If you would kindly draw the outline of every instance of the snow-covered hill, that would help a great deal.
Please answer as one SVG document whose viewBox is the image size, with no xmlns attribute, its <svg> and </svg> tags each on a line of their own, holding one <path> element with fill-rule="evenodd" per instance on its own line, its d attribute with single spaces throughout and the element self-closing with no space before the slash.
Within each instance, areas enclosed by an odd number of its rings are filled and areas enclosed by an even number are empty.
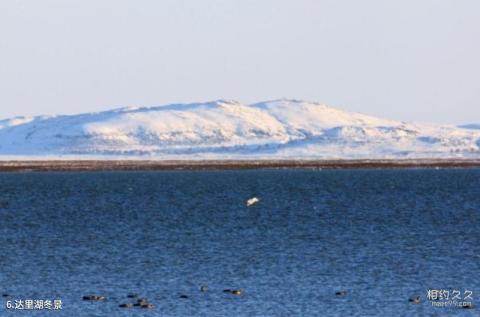
<svg viewBox="0 0 480 317">
<path fill-rule="evenodd" d="M 0 157 L 85 158 L 199 159 L 204 158 L 297 158 L 342 159 L 369 158 L 373 159 L 390 158 L 463 158 L 480 157 L 480 130 L 449 126 L 401 122 L 381 119 L 361 114 L 343 111 L 320 104 L 294 100 L 279 100 L 247 105 L 232 101 L 222 100 L 208 103 L 182 104 L 143 108 L 123 108 L 103 112 L 64 116 L 19 117 L 0 121 Z"/>
</svg>

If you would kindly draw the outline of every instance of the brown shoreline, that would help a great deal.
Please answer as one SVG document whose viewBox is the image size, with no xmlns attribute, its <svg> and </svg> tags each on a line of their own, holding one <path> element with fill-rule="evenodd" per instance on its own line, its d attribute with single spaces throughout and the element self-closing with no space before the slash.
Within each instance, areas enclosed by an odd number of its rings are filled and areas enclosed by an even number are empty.
<svg viewBox="0 0 480 317">
<path fill-rule="evenodd" d="M 406 159 L 404 160 L 197 160 L 166 160 L 162 161 L 148 160 L 59 160 L 37 161 L 0 161 L 0 172 L 54 171 L 146 171 L 169 170 L 237 170 L 260 169 L 371 169 L 426 168 L 463 168 L 480 167 L 480 159 Z"/>
</svg>

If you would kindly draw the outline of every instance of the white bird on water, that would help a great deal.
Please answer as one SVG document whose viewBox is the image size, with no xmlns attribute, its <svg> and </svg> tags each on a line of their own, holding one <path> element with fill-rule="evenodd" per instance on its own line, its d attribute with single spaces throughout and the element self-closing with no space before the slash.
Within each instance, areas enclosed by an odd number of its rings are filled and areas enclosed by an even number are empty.
<svg viewBox="0 0 480 317">
<path fill-rule="evenodd" d="M 260 201 L 257 197 L 253 197 L 249 199 L 246 202 L 247 207 L 251 206 L 259 202 Z"/>
</svg>

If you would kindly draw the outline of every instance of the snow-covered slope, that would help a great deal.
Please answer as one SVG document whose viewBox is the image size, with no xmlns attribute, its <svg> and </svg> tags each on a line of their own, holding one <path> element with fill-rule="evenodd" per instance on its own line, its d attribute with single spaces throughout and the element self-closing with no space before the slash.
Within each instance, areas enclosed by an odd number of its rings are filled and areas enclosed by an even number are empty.
<svg viewBox="0 0 480 317">
<path fill-rule="evenodd" d="M 104 112 L 65 116 L 20 117 L 0 121 L 0 157 L 90 158 L 94 157 L 117 158 L 173 159 L 222 158 L 309 158 L 341 159 L 366 158 L 376 159 L 389 158 L 480 157 L 480 130 L 449 126 L 409 123 L 381 119 L 361 114 L 343 111 L 320 104 L 294 100 L 279 100 L 247 105 L 232 101 L 221 101 L 205 103 L 170 105 L 146 108 L 122 108 Z"/>
</svg>

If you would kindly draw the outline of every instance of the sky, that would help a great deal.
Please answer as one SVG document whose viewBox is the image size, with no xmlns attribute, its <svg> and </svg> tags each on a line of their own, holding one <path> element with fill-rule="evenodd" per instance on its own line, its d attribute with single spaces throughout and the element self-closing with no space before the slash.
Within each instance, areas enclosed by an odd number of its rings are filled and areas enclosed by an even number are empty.
<svg viewBox="0 0 480 317">
<path fill-rule="evenodd" d="M 107 110 L 122 106 L 149 106 L 176 103 L 232 99 L 246 103 L 283 98 L 290 98 L 321 102 L 342 109 L 393 119 L 457 124 L 480 122 L 480 0 L 361 0 L 129 0 L 12 0 L 0 2 L 0 119 L 22 115 L 67 114 Z"/>
</svg>

